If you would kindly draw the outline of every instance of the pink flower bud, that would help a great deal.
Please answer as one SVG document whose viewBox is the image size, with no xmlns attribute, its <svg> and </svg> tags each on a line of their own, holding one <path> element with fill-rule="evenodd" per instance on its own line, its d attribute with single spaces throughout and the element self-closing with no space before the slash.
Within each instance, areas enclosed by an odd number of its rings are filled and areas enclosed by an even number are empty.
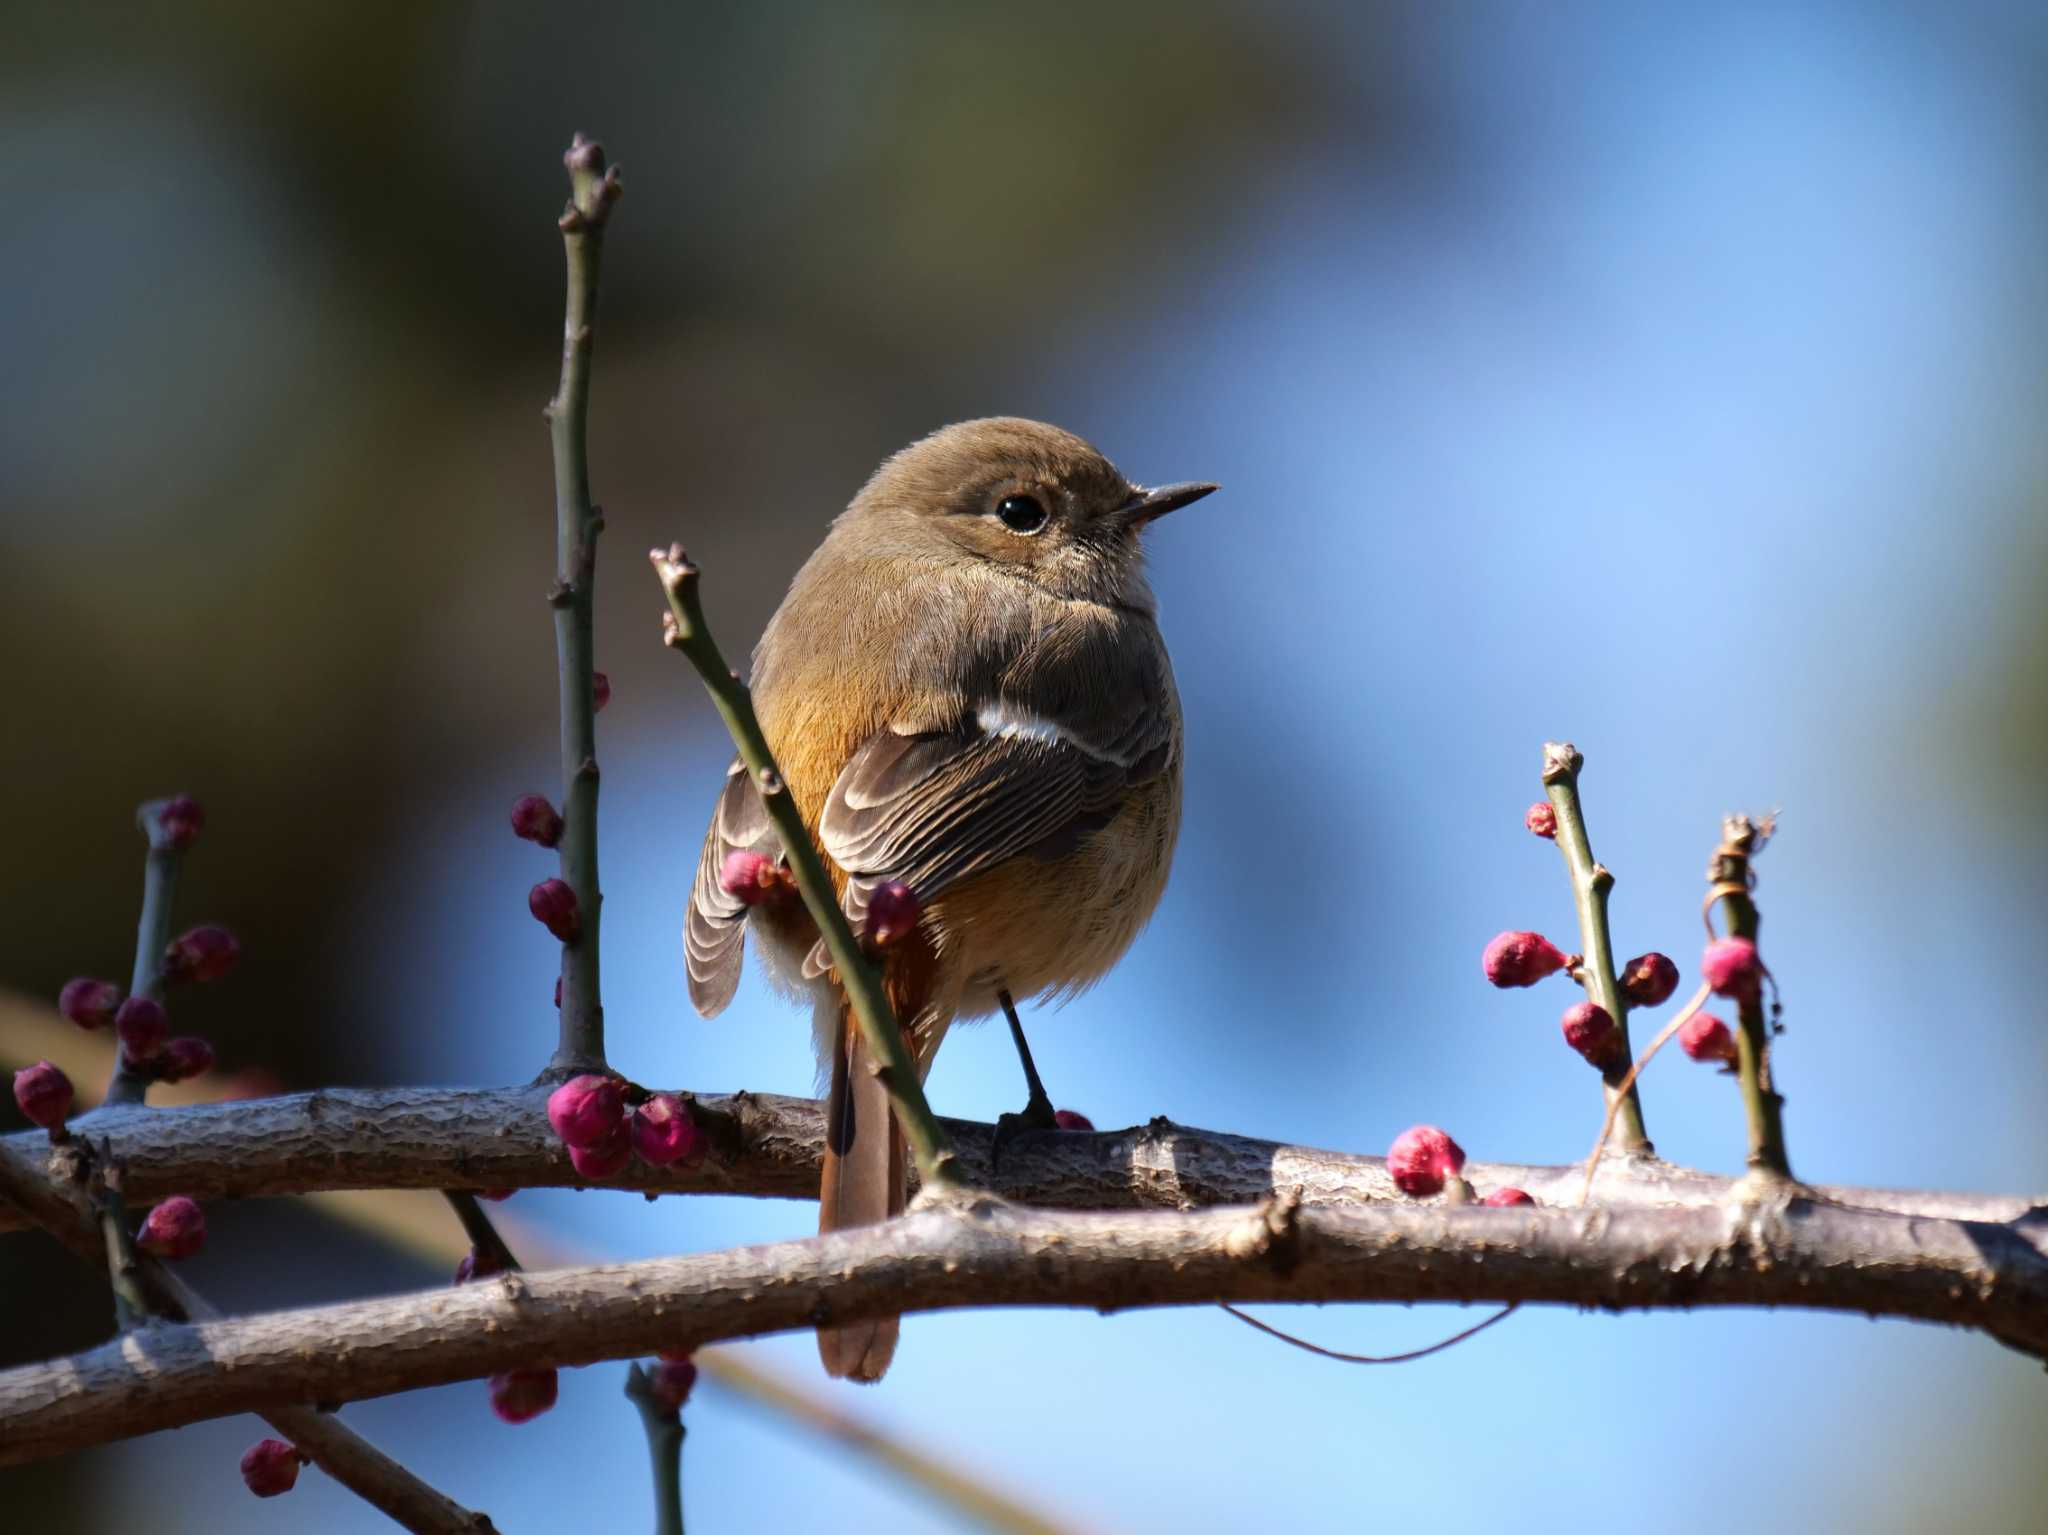
<svg viewBox="0 0 2048 1535">
<path fill-rule="evenodd" d="M 497 1255 L 473 1248 L 460 1259 L 455 1271 L 453 1282 L 457 1287 L 469 1282 L 474 1278 L 487 1277 L 503 1272 L 503 1265 Z"/>
<path fill-rule="evenodd" d="M 1532 1206 L 1537 1203 L 1526 1191 L 1515 1187 L 1503 1187 L 1488 1195 L 1482 1202 L 1485 1206 L 1500 1207 Z"/>
<path fill-rule="evenodd" d="M 698 1369 L 689 1357 L 673 1358 L 663 1356 L 647 1373 L 651 1397 L 661 1406 L 670 1411 L 679 1411 L 688 1400 L 697 1378 Z"/>
<path fill-rule="evenodd" d="M 205 1219 L 200 1206 L 190 1197 L 179 1195 L 168 1198 L 151 1209 L 135 1239 L 136 1248 L 163 1259 L 178 1260 L 196 1255 L 203 1247 L 206 1234 Z"/>
<path fill-rule="evenodd" d="M 177 937 L 167 946 L 163 960 L 162 974 L 167 982 L 210 982 L 224 977 L 234 969 L 241 956 L 241 945 L 229 930 L 219 925 L 209 924 L 195 927 Z"/>
<path fill-rule="evenodd" d="M 161 1004 L 148 996 L 131 996 L 122 1003 L 115 1014 L 115 1028 L 120 1041 L 123 1060 L 130 1066 L 139 1067 L 154 1061 L 161 1052 L 168 1037 L 168 1014 Z"/>
<path fill-rule="evenodd" d="M 199 803 L 187 794 L 171 797 L 163 806 L 158 817 L 162 838 L 169 847 L 180 851 L 188 849 L 194 844 L 205 823 L 205 813 Z"/>
<path fill-rule="evenodd" d="M 1622 1042 L 1613 1018 L 1605 1009 L 1590 1001 L 1582 1001 L 1565 1010 L 1561 1021 L 1564 1038 L 1571 1047 L 1591 1064 L 1603 1067 L 1618 1057 Z"/>
<path fill-rule="evenodd" d="M 57 1138 L 74 1102 L 74 1087 L 64 1072 L 48 1061 L 42 1061 L 15 1073 L 13 1080 L 14 1098 L 21 1111 L 30 1122 L 49 1131 L 53 1139 Z"/>
<path fill-rule="evenodd" d="M 476 1197 L 489 1202 L 502 1202 L 510 1198 L 517 1190 L 513 1188 L 497 1188 L 477 1191 Z"/>
<path fill-rule="evenodd" d="M 509 1424 L 525 1423 L 547 1411 L 555 1404 L 558 1393 L 558 1377 L 554 1368 L 518 1371 L 492 1376 L 488 1382 L 492 1409 L 498 1417 Z"/>
<path fill-rule="evenodd" d="M 1546 801 L 1533 803 L 1525 814 L 1525 826 L 1533 834 L 1541 838 L 1555 840 L 1557 823 L 1554 807 Z"/>
<path fill-rule="evenodd" d="M 548 1119 L 558 1136 L 571 1148 L 602 1146 L 623 1136 L 624 1101 L 619 1080 L 608 1076 L 585 1074 L 573 1079 L 552 1091 L 547 1104 Z"/>
<path fill-rule="evenodd" d="M 1415 1198 L 1439 1194 L 1448 1179 L 1458 1174 L 1465 1162 L 1465 1153 L 1445 1132 L 1432 1126 L 1418 1125 L 1402 1133 L 1391 1146 L 1386 1159 L 1388 1173 L 1399 1189 Z"/>
<path fill-rule="evenodd" d="M 706 1142 L 685 1105 L 671 1093 L 654 1093 L 634 1110 L 630 1122 L 630 1136 L 633 1153 L 651 1166 L 661 1167 L 700 1157 L 706 1149 Z"/>
<path fill-rule="evenodd" d="M 91 1030 L 110 1025 L 122 1000 L 121 990 L 114 983 L 93 978 L 79 977 L 70 981 L 63 987 L 58 1000 L 59 1011 L 68 1019 L 83 1029 Z"/>
<path fill-rule="evenodd" d="M 1754 994 L 1763 969 L 1755 943 L 1744 937 L 1718 938 L 1707 945 L 1702 958 L 1701 975 L 1716 994 L 1742 999 Z"/>
<path fill-rule="evenodd" d="M 580 937 L 580 915 L 575 891 L 560 878 L 550 878 L 533 886 L 529 894 L 529 910 L 563 944 L 575 944 Z"/>
<path fill-rule="evenodd" d="M 611 687 L 607 674 L 602 671 L 593 670 L 592 677 L 593 703 L 593 712 L 601 712 L 609 703 L 611 696 Z"/>
<path fill-rule="evenodd" d="M 180 1036 L 167 1041 L 156 1063 L 156 1074 L 159 1080 L 169 1083 L 183 1081 L 203 1074 L 212 1069 L 216 1059 L 213 1048 L 205 1038 L 194 1036 Z"/>
<path fill-rule="evenodd" d="M 903 882 L 891 880 L 876 886 L 869 894 L 866 924 L 866 937 L 876 947 L 886 948 L 901 940 L 917 927 L 922 913 L 921 903 L 911 887 Z"/>
<path fill-rule="evenodd" d="M 1056 1128 L 1065 1131 L 1093 1132 L 1095 1128 L 1090 1119 L 1081 1113 L 1068 1109 L 1059 1109 L 1054 1114 Z"/>
<path fill-rule="evenodd" d="M 250 1492 L 259 1497 L 273 1497 L 290 1491 L 295 1485 L 303 1458 L 291 1443 L 267 1437 L 245 1451 L 240 1463 L 242 1477 Z"/>
<path fill-rule="evenodd" d="M 527 794 L 516 800 L 511 808 L 510 825 L 516 836 L 548 848 L 557 847 L 563 831 L 563 819 L 545 797 L 537 794 Z"/>
<path fill-rule="evenodd" d="M 591 1147 L 569 1147 L 569 1158 L 578 1176 L 589 1182 L 602 1182 L 614 1177 L 630 1164 L 633 1154 L 633 1145 L 630 1135 L 621 1132 L 614 1140 Z"/>
<path fill-rule="evenodd" d="M 1653 951 L 1628 960 L 1618 977 L 1620 989 L 1632 1007 L 1654 1007 L 1662 1005 L 1676 990 L 1679 980 L 1679 972 L 1674 962 L 1661 953 Z"/>
<path fill-rule="evenodd" d="M 720 869 L 720 887 L 728 895 L 748 906 L 756 906 L 784 898 L 795 891 L 793 876 L 778 860 L 756 851 L 734 850 L 726 855 Z"/>
<path fill-rule="evenodd" d="M 1694 1015 L 1679 1029 L 1678 1042 L 1688 1057 L 1696 1061 L 1737 1061 L 1737 1048 L 1731 1031 L 1722 1020 L 1702 1012 Z"/>
<path fill-rule="evenodd" d="M 1481 961 L 1488 982 L 1501 988 L 1530 986 L 1565 967 L 1568 958 L 1545 938 L 1535 932 L 1509 931 L 1497 935 L 1486 947 Z"/>
</svg>

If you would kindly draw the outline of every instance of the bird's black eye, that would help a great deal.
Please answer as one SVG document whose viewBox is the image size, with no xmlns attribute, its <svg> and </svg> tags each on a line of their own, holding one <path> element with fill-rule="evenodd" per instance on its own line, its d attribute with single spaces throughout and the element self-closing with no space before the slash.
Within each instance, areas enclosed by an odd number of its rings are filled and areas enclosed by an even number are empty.
<svg viewBox="0 0 2048 1535">
<path fill-rule="evenodd" d="M 1028 495 L 1009 495 L 996 506 L 996 514 L 1006 527 L 1019 534 L 1035 534 L 1044 527 L 1048 519 L 1047 512 L 1038 500 Z"/>
</svg>

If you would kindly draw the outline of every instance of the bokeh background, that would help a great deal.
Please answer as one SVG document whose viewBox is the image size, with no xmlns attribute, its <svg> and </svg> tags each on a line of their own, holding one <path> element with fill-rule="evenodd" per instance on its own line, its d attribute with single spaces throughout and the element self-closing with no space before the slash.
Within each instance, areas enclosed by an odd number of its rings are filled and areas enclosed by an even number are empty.
<svg viewBox="0 0 2048 1535">
<path fill-rule="evenodd" d="M 1187 832 L 1160 917 L 1114 977 L 1033 1029 L 1056 1098 L 1109 1127 L 1153 1116 L 1366 1151 L 1429 1119 L 1483 1157 L 1562 1161 L 1585 1153 L 1598 1094 L 1555 1035 L 1560 993 L 1493 994 L 1476 957 L 1499 927 L 1572 928 L 1557 856 L 1519 829 L 1546 736 L 1578 741 L 1597 852 L 1618 871 L 1617 942 L 1694 957 L 1702 870 L 1724 810 L 1784 808 L 1760 893 L 1789 1028 L 1778 1052 L 1796 1168 L 1822 1180 L 2024 1191 L 2048 1187 L 2039 939 L 2048 846 L 2048 538 L 2041 515 L 2048 402 L 2048 19 L 2035 7 L 1180 4 L 7 7 L 0 64 L 0 474 L 6 845 L 0 979 L 39 1008 L 72 973 L 123 971 L 137 896 L 136 800 L 189 789 L 213 812 L 182 910 L 238 926 L 247 964 L 178 1019 L 286 1084 L 520 1081 L 545 1058 L 553 950 L 522 909 L 547 860 L 505 831 L 512 796 L 554 786 L 547 399 L 558 362 L 560 150 L 574 128 L 603 135 L 629 187 L 608 249 L 591 449 L 610 525 L 599 580 L 607 1002 L 615 1060 L 638 1078 L 705 1089 L 809 1090 L 808 1027 L 753 978 L 716 1024 L 687 1008 L 677 927 L 726 745 L 692 678 L 657 645 L 659 598 L 639 551 L 684 538 L 729 651 L 743 652 L 831 516 L 883 454 L 948 419 L 1017 411 L 1081 430 L 1138 479 L 1217 478 L 1226 492 L 1157 530 L 1153 571 L 1188 713 Z M 1664 1531 L 1921 1530 L 2038 1528 L 2048 1397 L 2039 1369 L 1978 1337 L 1829 1316 L 1525 1314 L 1448 1355 L 1389 1371 L 1327 1365 L 1197 1310 L 1155 1315 L 1008 1313 L 913 1319 L 886 1387 L 833 1399 L 1089 1530 L 1578 1528 L 1603 1517 Z M 641 1438 L 611 1366 L 570 1373 L 554 1413 L 507 1429 L 473 1386 L 354 1407 L 349 1417 L 508 1530 L 634 1528 L 648 1519 Z M 83 1530 L 368 1529 L 374 1518 L 314 1473 L 285 1507 L 255 1504 L 235 1476 L 246 1418 L 0 1475 L 10 1512 Z M 691 1407 L 685 1493 L 701 1529 L 949 1531 L 953 1518 L 838 1450 L 707 1386 Z M 235 1307 L 274 1306 L 438 1283 L 443 1275 L 280 1203 L 221 1208 L 194 1279 Z M 804 1205 L 533 1193 L 510 1206 L 570 1248 L 636 1256 L 809 1230 Z M 46 1242 L 0 1238 L 0 1358 L 30 1359 L 104 1335 L 107 1305 Z M 1741 1117 L 1727 1081 L 1668 1056 L 1646 1080 L 1651 1131 L 1673 1158 L 1736 1170 Z M 992 1117 L 1020 1095 L 1004 1035 L 956 1032 L 930 1084 L 945 1111 Z M 1329 1345 L 1382 1352 L 1441 1336 L 1473 1313 L 1334 1307 L 1280 1318 Z M 753 1356 L 808 1376 L 811 1342 L 753 1344 Z"/>
</svg>

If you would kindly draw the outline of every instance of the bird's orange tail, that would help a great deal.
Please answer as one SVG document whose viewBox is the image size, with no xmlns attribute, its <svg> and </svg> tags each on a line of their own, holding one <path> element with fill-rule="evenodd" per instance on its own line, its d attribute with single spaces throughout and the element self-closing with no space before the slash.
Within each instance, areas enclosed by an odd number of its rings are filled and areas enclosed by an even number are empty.
<svg viewBox="0 0 2048 1535">
<path fill-rule="evenodd" d="M 877 1223 L 902 1213 L 906 1200 L 905 1142 L 894 1116 L 888 1091 L 874 1071 L 872 1057 L 850 1010 L 842 1001 L 833 1060 L 820 1200 L 820 1232 L 827 1232 Z M 829 1376 L 867 1382 L 880 1381 L 894 1355 L 900 1319 L 891 1317 L 836 1327 L 821 1327 L 817 1334 L 821 1358 Z"/>
</svg>

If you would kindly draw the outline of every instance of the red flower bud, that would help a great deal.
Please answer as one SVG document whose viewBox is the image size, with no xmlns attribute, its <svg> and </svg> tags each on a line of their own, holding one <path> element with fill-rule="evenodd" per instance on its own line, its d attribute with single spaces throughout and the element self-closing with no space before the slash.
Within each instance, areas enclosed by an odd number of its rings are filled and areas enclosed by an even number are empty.
<svg viewBox="0 0 2048 1535">
<path fill-rule="evenodd" d="M 135 1239 L 136 1248 L 167 1260 L 178 1260 L 196 1255 L 203 1247 L 206 1233 L 205 1220 L 200 1206 L 190 1197 L 179 1195 L 168 1198 L 151 1209 Z"/>
<path fill-rule="evenodd" d="M 1696 1061 L 1719 1061 L 1734 1062 L 1737 1058 L 1737 1049 L 1732 1033 L 1725 1023 L 1712 1015 L 1701 1012 L 1694 1015 L 1679 1029 L 1678 1042 L 1688 1057 Z"/>
<path fill-rule="evenodd" d="M 635 1109 L 630 1120 L 630 1136 L 633 1153 L 651 1166 L 661 1167 L 700 1157 L 706 1149 L 706 1142 L 685 1105 L 672 1094 L 654 1093 Z"/>
<path fill-rule="evenodd" d="M 122 999 L 121 990 L 114 983 L 92 978 L 80 977 L 69 981 L 60 992 L 58 1008 L 65 1017 L 83 1029 L 92 1030 L 111 1024 Z"/>
<path fill-rule="evenodd" d="M 688 1400 L 697 1378 L 698 1369 L 688 1356 L 672 1359 L 664 1356 L 646 1371 L 651 1395 L 658 1404 L 669 1411 L 679 1411 Z"/>
<path fill-rule="evenodd" d="M 621 1132 L 614 1140 L 591 1147 L 569 1147 L 569 1155 L 572 1165 L 579 1177 L 591 1182 L 603 1182 L 622 1172 L 632 1161 L 633 1147 L 631 1136 Z"/>
<path fill-rule="evenodd" d="M 115 1028 L 120 1041 L 123 1060 L 130 1066 L 139 1067 L 154 1061 L 162 1050 L 168 1037 L 168 1016 L 163 1006 L 152 998 L 144 996 L 131 996 L 122 1003 L 115 1014 Z"/>
<path fill-rule="evenodd" d="M 49 1061 L 42 1061 L 15 1073 L 13 1080 L 14 1097 L 17 1105 L 30 1122 L 51 1132 L 52 1138 L 57 1138 L 74 1102 L 74 1088 L 67 1075 Z"/>
<path fill-rule="evenodd" d="M 1661 953 L 1653 951 L 1628 960 L 1618 979 L 1621 991 L 1632 1007 L 1654 1007 L 1662 1005 L 1676 990 L 1679 980 L 1679 972 L 1674 962 Z"/>
<path fill-rule="evenodd" d="M 200 804 L 189 796 L 180 794 L 165 802 L 158 815 L 162 839 L 171 848 L 182 851 L 190 848 L 195 842 L 205 823 L 205 813 Z"/>
<path fill-rule="evenodd" d="M 1533 834 L 1541 838 L 1555 840 L 1557 822 L 1554 807 L 1546 801 L 1533 803 L 1525 814 L 1525 826 Z"/>
<path fill-rule="evenodd" d="M 1486 1206 L 1501 1207 L 1532 1206 L 1537 1203 L 1526 1191 L 1515 1187 L 1503 1187 L 1488 1195 L 1482 1202 Z"/>
<path fill-rule="evenodd" d="M 558 1393 L 558 1378 L 555 1369 L 538 1369 L 511 1372 L 490 1377 L 489 1384 L 491 1407 L 498 1417 L 509 1424 L 525 1423 L 547 1411 L 555 1404 Z"/>
<path fill-rule="evenodd" d="M 210 982 L 224 977 L 234 969 L 241 956 L 241 945 L 229 930 L 219 925 L 209 924 L 192 928 L 176 938 L 167 946 L 163 960 L 162 974 L 167 982 Z"/>
<path fill-rule="evenodd" d="M 866 923 L 866 937 L 876 947 L 889 947 L 909 934 L 920 922 L 922 910 L 921 903 L 911 887 L 903 882 L 891 880 L 877 886 L 869 893 Z"/>
<path fill-rule="evenodd" d="M 156 1073 L 159 1080 L 169 1083 L 183 1081 L 203 1074 L 212 1069 L 216 1059 L 213 1048 L 205 1038 L 194 1036 L 180 1036 L 167 1041 L 156 1063 Z"/>
<path fill-rule="evenodd" d="M 537 794 L 526 794 L 515 801 L 510 811 L 510 825 L 516 836 L 548 848 L 558 846 L 563 830 L 563 819 L 545 797 Z"/>
<path fill-rule="evenodd" d="M 1564 1038 L 1571 1047 L 1592 1065 L 1604 1066 L 1616 1059 L 1621 1049 L 1621 1041 L 1613 1018 L 1605 1009 L 1590 1001 L 1582 1001 L 1565 1010 L 1561 1021 Z"/>
<path fill-rule="evenodd" d="M 563 944 L 575 944 L 580 936 L 580 915 L 575 891 L 560 878 L 551 878 L 534 885 L 529 893 L 529 910 Z"/>
<path fill-rule="evenodd" d="M 1548 940 L 1539 934 L 1525 931 L 1509 931 L 1498 934 L 1487 946 L 1483 954 L 1482 965 L 1487 980 L 1497 987 L 1527 987 L 1566 967 L 1567 957 Z"/>
<path fill-rule="evenodd" d="M 795 890 L 793 876 L 778 860 L 752 850 L 734 850 L 726 855 L 720 869 L 720 887 L 728 895 L 748 906 L 756 906 L 788 896 Z"/>
<path fill-rule="evenodd" d="M 1755 943 L 1747 938 L 1719 938 L 1707 945 L 1703 955 L 1701 970 L 1702 977 L 1716 994 L 1742 999 L 1754 994 L 1763 969 Z"/>
<path fill-rule="evenodd" d="M 593 712 L 601 712 L 607 705 L 611 697 L 611 687 L 607 674 L 601 671 L 592 670 Z"/>
<path fill-rule="evenodd" d="M 483 1200 L 493 1202 L 502 1202 L 510 1198 L 517 1190 L 513 1188 L 478 1190 L 476 1197 Z"/>
<path fill-rule="evenodd" d="M 1055 1128 L 1066 1131 L 1092 1132 L 1095 1128 L 1090 1119 L 1081 1113 L 1068 1109 L 1060 1109 L 1055 1112 Z"/>
<path fill-rule="evenodd" d="M 589 1148 L 607 1144 L 623 1135 L 624 1100 L 618 1079 L 589 1073 L 573 1079 L 552 1091 L 546 1108 L 551 1125 L 567 1146 Z"/>
<path fill-rule="evenodd" d="M 250 1492 L 259 1497 L 273 1497 L 290 1491 L 294 1487 L 304 1458 L 290 1443 L 274 1438 L 265 1438 L 243 1453 L 240 1464 L 242 1477 Z"/>
<path fill-rule="evenodd" d="M 1445 1132 L 1432 1126 L 1418 1125 L 1402 1133 L 1394 1142 L 1386 1157 L 1388 1174 L 1403 1192 L 1416 1197 L 1425 1197 L 1439 1193 L 1448 1179 L 1458 1174 L 1465 1162 L 1465 1153 Z"/>
<path fill-rule="evenodd" d="M 473 1248 L 460 1259 L 455 1271 L 453 1282 L 457 1287 L 475 1278 L 486 1277 L 503 1272 L 503 1265 L 497 1255 Z"/>
</svg>

